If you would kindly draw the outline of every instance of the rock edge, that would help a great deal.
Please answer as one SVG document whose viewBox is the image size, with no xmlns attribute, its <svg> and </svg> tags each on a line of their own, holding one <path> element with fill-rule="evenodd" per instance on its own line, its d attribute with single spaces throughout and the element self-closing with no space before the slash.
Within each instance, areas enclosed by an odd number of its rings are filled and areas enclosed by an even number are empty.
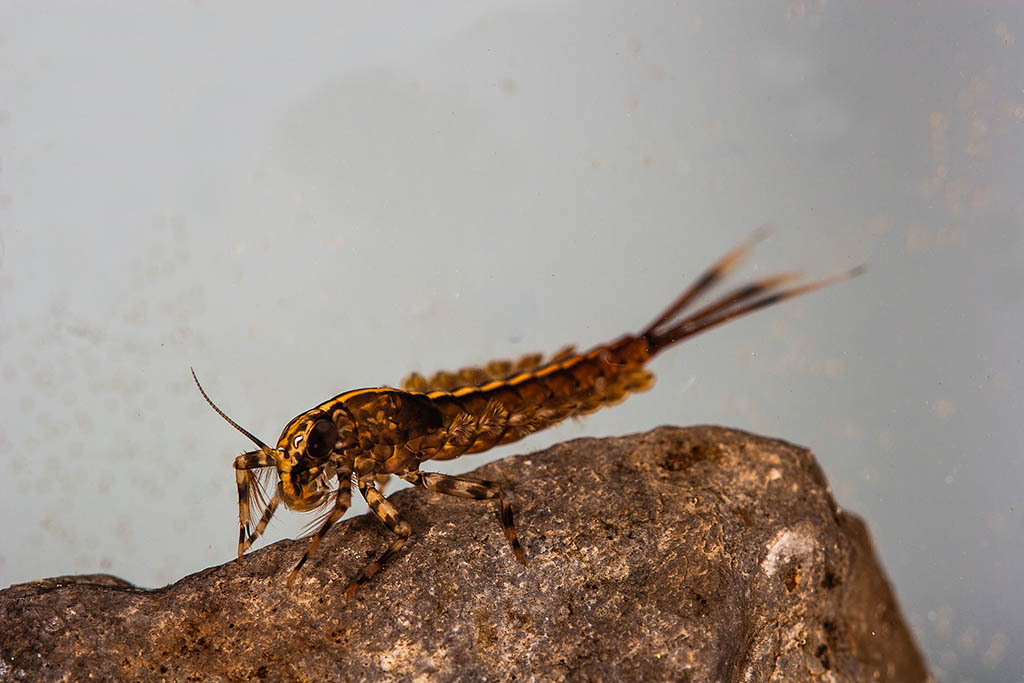
<svg viewBox="0 0 1024 683">
<path fill-rule="evenodd" d="M 127 680 L 477 680 L 721 680 L 924 681 L 930 678 L 875 556 L 863 521 L 838 509 L 810 450 L 725 427 L 667 427 L 619 438 L 573 440 L 539 452 L 490 463 L 467 475 L 499 481 L 517 496 L 517 525 L 530 564 L 516 564 L 490 505 L 407 488 L 390 497 L 414 530 L 406 549 L 349 604 L 342 598 L 348 580 L 390 540 L 382 526 L 367 515 L 344 521 L 331 531 L 290 590 L 283 580 L 304 549 L 305 541 L 283 541 L 155 590 L 142 590 L 112 576 L 90 575 L 39 580 L 0 590 L 0 680 L 80 680 L 90 676 Z"/>
</svg>

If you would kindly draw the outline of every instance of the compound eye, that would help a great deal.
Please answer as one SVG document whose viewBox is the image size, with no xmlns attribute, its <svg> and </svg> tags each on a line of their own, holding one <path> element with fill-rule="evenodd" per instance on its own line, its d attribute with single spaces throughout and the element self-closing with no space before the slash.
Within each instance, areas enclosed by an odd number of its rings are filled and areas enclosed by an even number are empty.
<svg viewBox="0 0 1024 683">
<path fill-rule="evenodd" d="M 337 427 L 333 421 L 328 419 L 321 419 L 316 422 L 308 435 L 306 445 L 306 452 L 308 456 L 317 461 L 325 460 L 330 454 L 337 440 L 338 434 Z"/>
</svg>

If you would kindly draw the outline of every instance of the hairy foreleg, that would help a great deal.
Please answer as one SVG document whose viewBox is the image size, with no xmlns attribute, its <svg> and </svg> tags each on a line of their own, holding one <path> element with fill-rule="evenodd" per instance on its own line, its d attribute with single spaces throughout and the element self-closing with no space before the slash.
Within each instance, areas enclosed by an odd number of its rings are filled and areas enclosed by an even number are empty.
<svg viewBox="0 0 1024 683">
<path fill-rule="evenodd" d="M 260 521 L 261 525 L 259 532 L 255 532 L 250 527 L 253 490 L 260 491 L 258 480 L 254 470 L 261 468 L 274 466 L 276 464 L 271 455 L 263 451 L 256 451 L 239 455 L 234 462 L 239 502 L 239 520 L 238 557 L 241 558 L 245 551 L 266 527 L 279 501 L 276 493 L 264 510 Z M 257 497 L 262 500 L 262 493 L 258 493 Z"/>
</svg>

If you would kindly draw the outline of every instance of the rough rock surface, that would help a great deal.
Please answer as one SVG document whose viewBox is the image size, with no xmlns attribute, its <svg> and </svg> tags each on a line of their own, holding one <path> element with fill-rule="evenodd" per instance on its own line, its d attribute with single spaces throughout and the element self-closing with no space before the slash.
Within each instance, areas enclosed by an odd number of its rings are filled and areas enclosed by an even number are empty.
<svg viewBox="0 0 1024 683">
<path fill-rule="evenodd" d="M 486 465 L 472 474 L 508 483 L 518 500 L 517 523 L 530 565 L 516 564 L 491 506 L 408 488 L 391 497 L 413 528 L 409 546 L 349 604 L 342 597 L 349 580 L 390 538 L 376 520 L 361 516 L 336 526 L 289 590 L 283 579 L 304 550 L 305 542 L 282 541 L 234 562 L 204 570 L 158 590 L 143 590 L 110 576 L 75 576 L 35 581 L 0 591 L 0 680 L 105 679 L 152 680 L 458 680 L 923 681 L 928 674 L 874 556 L 863 522 L 838 510 L 811 452 L 787 443 L 718 427 L 666 428 L 623 438 L 581 439 Z"/>
</svg>

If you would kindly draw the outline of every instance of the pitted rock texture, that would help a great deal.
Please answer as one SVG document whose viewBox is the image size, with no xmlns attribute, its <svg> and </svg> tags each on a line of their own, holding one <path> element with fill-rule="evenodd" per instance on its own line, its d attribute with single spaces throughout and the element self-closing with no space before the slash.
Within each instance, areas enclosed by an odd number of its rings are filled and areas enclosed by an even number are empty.
<svg viewBox="0 0 1024 683">
<path fill-rule="evenodd" d="M 284 579 L 304 550 L 306 541 L 282 541 L 221 566 L 212 567 L 158 590 L 144 590 L 110 576 L 75 576 L 36 581 L 0 590 L 0 680 L 357 680 L 431 680 L 924 681 L 929 677 L 873 552 L 863 522 L 837 508 L 811 452 L 788 443 L 720 427 L 662 428 L 646 434 L 604 439 L 582 439 L 485 465 L 470 475 L 506 483 L 518 500 L 516 521 L 529 563 L 525 568 L 514 560 L 491 505 L 407 488 L 390 497 L 414 530 L 406 548 L 349 603 L 342 597 L 349 580 L 391 540 L 387 531 L 368 515 L 337 524 L 289 589 Z"/>
</svg>

